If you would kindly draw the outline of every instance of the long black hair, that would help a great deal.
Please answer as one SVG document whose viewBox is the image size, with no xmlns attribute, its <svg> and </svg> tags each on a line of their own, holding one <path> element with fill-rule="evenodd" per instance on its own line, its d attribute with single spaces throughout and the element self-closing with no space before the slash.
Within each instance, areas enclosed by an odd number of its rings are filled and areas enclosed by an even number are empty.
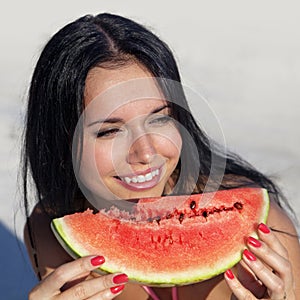
<svg viewBox="0 0 300 300">
<path fill-rule="evenodd" d="M 137 61 L 148 69 L 154 76 L 162 79 L 160 86 L 165 95 L 173 100 L 170 108 L 172 116 L 189 132 L 197 147 L 197 153 L 190 152 L 189 143 L 183 141 L 182 156 L 186 156 L 185 163 L 190 164 L 185 168 L 193 170 L 193 160 L 198 158 L 201 162 L 197 176 L 197 192 L 201 192 L 211 169 L 211 161 L 212 155 L 226 161 L 224 173 L 232 178 L 227 182 L 225 181 L 217 188 L 222 189 L 251 184 L 263 187 L 273 194 L 276 202 L 281 206 L 280 191 L 272 181 L 236 155 L 229 153 L 225 153 L 212 146 L 211 142 L 200 128 L 190 112 L 183 90 L 180 86 L 170 87 L 170 80 L 176 82 L 181 81 L 176 62 L 170 49 L 162 40 L 143 26 L 131 20 L 120 16 L 105 13 L 95 16 L 87 15 L 67 25 L 55 34 L 46 45 L 41 54 L 34 71 L 29 92 L 26 126 L 24 137 L 23 164 L 24 207 L 28 208 L 28 196 L 29 178 L 32 177 L 37 194 L 37 200 L 51 216 L 55 217 L 82 210 L 84 206 L 84 198 L 80 191 L 74 174 L 72 162 L 72 139 L 79 118 L 84 108 L 83 103 L 85 83 L 88 72 L 94 67 L 99 66 L 109 68 L 116 68 L 131 61 Z M 175 172 L 179 176 L 182 162 L 181 158 Z M 186 191 L 182 187 L 181 192 Z"/>
</svg>

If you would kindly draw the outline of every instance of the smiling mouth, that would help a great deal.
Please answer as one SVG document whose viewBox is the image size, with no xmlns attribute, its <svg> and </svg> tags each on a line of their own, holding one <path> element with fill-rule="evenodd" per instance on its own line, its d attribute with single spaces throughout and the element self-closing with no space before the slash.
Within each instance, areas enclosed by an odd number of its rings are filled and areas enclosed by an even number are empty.
<svg viewBox="0 0 300 300">
<path fill-rule="evenodd" d="M 120 179 L 124 182 L 128 184 L 133 183 L 143 183 L 149 181 L 151 181 L 154 177 L 159 175 L 159 169 L 156 169 L 156 170 L 149 172 L 144 175 L 140 175 L 129 177 L 128 176 L 124 177 L 120 177 Z"/>
<path fill-rule="evenodd" d="M 156 185 L 159 181 L 161 174 L 161 167 L 155 169 L 153 169 L 144 174 L 138 174 L 130 176 L 129 175 L 125 176 L 116 176 L 115 178 L 121 181 L 124 186 L 131 189 L 135 189 L 139 190 L 140 189 L 151 188 Z"/>
</svg>

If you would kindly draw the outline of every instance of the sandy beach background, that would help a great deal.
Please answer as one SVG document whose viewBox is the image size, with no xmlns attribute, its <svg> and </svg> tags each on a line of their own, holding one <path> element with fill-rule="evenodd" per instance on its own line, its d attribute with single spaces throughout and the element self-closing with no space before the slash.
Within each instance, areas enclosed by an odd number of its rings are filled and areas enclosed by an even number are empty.
<svg viewBox="0 0 300 300">
<path fill-rule="evenodd" d="M 300 215 L 300 194 L 298 186 L 300 174 L 300 131 L 299 127 L 300 107 L 300 20 L 297 15 L 298 10 L 297 1 L 196 1 L 189 0 L 176 4 L 172 1 L 152 1 L 144 2 L 131 0 L 125 1 L 90 1 L 82 2 L 53 0 L 48 2 L 30 0 L 22 2 L 10 1 L 1 6 L 0 31 L 1 48 L 0 65 L 0 144 L 0 238 L 1 242 L 0 257 L 0 282 L 1 298 L 10 300 L 19 299 L 27 299 L 27 294 L 36 281 L 31 269 L 22 240 L 22 230 L 24 223 L 24 217 L 17 179 L 19 168 L 19 153 L 26 94 L 32 70 L 42 47 L 52 34 L 68 22 L 80 16 L 91 13 L 107 12 L 118 13 L 136 20 L 151 28 L 171 46 L 179 63 L 184 84 L 204 97 L 219 122 L 229 149 L 237 152 L 262 171 L 276 179 L 288 198 L 297 215 Z M 191 99 L 191 106 L 197 116 L 201 116 L 201 107 L 195 99 Z"/>
</svg>

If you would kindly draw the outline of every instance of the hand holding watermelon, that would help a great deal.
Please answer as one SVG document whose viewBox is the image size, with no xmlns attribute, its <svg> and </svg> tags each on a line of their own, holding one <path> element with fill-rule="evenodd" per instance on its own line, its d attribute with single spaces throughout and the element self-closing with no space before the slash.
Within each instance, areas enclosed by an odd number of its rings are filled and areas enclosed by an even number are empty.
<svg viewBox="0 0 300 300">
<path fill-rule="evenodd" d="M 294 282 L 292 272 L 292 268 L 288 256 L 287 250 L 279 240 L 265 224 L 261 223 L 258 227 L 258 233 L 260 240 L 255 239 L 252 237 L 247 238 L 247 245 L 250 250 L 246 249 L 244 250 L 242 260 L 238 268 L 238 273 L 237 278 L 230 269 L 225 272 L 225 278 L 228 285 L 237 299 L 286 299 L 293 300 L 297 298 L 294 292 Z"/>
<path fill-rule="evenodd" d="M 62 265 L 59 267 L 37 285 L 29 294 L 29 300 L 52 299 L 73 299 L 112 299 L 121 293 L 128 279 L 127 274 L 112 274 L 82 281 L 82 278 L 87 278 L 93 270 L 103 264 L 105 260 L 103 256 L 87 256 Z"/>
</svg>

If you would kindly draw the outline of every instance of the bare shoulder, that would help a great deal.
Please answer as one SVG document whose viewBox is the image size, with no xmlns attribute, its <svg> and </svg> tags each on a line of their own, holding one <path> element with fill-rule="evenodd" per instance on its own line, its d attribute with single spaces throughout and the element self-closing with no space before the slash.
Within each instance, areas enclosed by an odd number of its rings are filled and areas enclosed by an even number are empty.
<svg viewBox="0 0 300 300">
<path fill-rule="evenodd" d="M 291 219 L 288 215 L 271 197 L 270 200 L 270 208 L 267 225 L 276 231 L 281 231 L 297 236 L 297 231 L 295 225 Z"/>
<path fill-rule="evenodd" d="M 31 262 L 36 274 L 40 273 L 40 275 L 43 279 L 46 276 L 56 268 L 62 264 L 72 260 L 72 259 L 63 249 L 59 244 L 53 234 L 50 227 L 51 220 L 38 204 L 33 210 L 28 221 L 25 226 L 24 231 L 24 239 Z"/>
</svg>

